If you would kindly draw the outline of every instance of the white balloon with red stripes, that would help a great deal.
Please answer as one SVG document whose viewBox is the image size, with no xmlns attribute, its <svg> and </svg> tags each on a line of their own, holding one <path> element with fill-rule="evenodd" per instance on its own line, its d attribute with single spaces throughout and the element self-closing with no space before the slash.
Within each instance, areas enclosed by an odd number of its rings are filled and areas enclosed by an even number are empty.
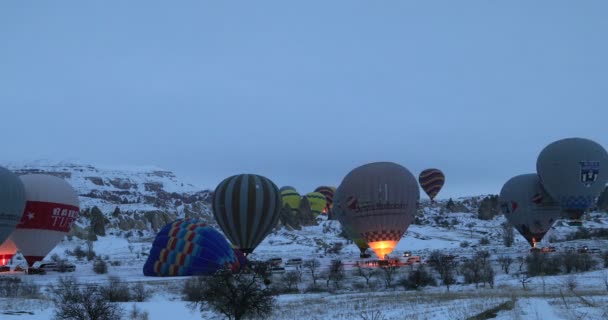
<svg viewBox="0 0 608 320">
<path fill-rule="evenodd" d="M 69 232 L 74 222 L 79 216 L 79 205 L 78 192 L 65 180 L 55 176 L 43 174 L 29 174 L 19 177 L 25 186 L 26 200 L 26 205 L 20 222 L 10 238 L 25 257 L 30 266 L 35 262 L 43 259 Z"/>
</svg>

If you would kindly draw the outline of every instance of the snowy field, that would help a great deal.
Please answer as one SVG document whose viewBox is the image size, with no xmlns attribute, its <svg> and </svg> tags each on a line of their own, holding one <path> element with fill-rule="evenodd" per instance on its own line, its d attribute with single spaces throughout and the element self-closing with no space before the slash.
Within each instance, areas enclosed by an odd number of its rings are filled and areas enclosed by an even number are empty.
<svg viewBox="0 0 608 320">
<path fill-rule="evenodd" d="M 330 260 L 339 259 L 344 262 L 347 275 L 341 289 L 332 292 L 284 294 L 277 297 L 277 308 L 270 319 L 464 319 L 494 308 L 499 308 L 496 319 L 608 319 L 608 268 L 579 274 L 532 278 L 525 291 L 516 276 L 502 272 L 499 265 L 495 263 L 496 276 L 494 288 L 458 284 L 451 286 L 449 294 L 444 286 L 426 288 L 419 291 L 406 291 L 399 285 L 385 290 L 380 276 L 373 280 L 374 289 L 365 288 L 363 279 L 354 275 L 354 264 L 359 258 L 356 246 L 337 236 L 340 223 L 322 220 L 320 225 L 291 231 L 283 229 L 269 235 L 250 258 L 258 261 L 280 256 L 285 261 L 290 258 L 317 259 L 321 261 L 321 271 L 327 270 Z M 68 274 L 50 272 L 45 275 L 25 275 L 21 273 L 3 273 L 0 277 L 19 277 L 23 280 L 38 285 L 44 293 L 64 275 L 74 276 L 82 284 L 104 284 L 110 275 L 117 276 L 129 283 L 142 282 L 151 296 L 150 301 L 121 304 L 127 314 L 134 306 L 149 313 L 149 319 L 219 319 L 218 315 L 210 311 L 191 310 L 180 294 L 185 278 L 151 278 L 142 276 L 142 268 L 151 244 L 151 238 L 130 239 L 109 235 L 94 242 L 94 250 L 109 262 L 108 275 L 99 275 L 93 272 L 92 263 L 66 255 L 66 250 L 72 250 L 78 245 L 86 249 L 86 243 L 81 240 L 63 241 L 52 252 L 68 259 L 77 265 L 76 271 Z M 438 249 L 462 257 L 470 257 L 480 248 L 490 251 L 495 259 L 499 255 L 518 257 L 528 253 L 529 245 L 518 236 L 514 247 L 506 248 L 500 244 L 500 217 L 490 222 L 473 219 L 471 214 L 451 214 L 458 220 L 460 227 L 455 229 L 442 228 L 428 225 L 411 227 L 396 249 L 395 257 L 407 250 L 424 258 L 433 250 Z M 55 308 L 46 293 L 39 299 L 0 299 L 1 319 L 51 319 Z M 558 252 L 567 246 L 579 247 L 587 243 L 606 251 L 608 240 L 584 241 L 578 240 L 549 244 L 558 247 Z M 346 243 L 339 254 L 327 254 L 324 249 L 337 242 Z M 557 237 L 571 231 L 573 227 L 561 226 L 550 231 Z M 305 275 L 303 283 L 298 285 L 299 291 L 304 292 L 311 278 Z M 412 267 L 400 267 L 396 280 L 404 276 Z M 490 238 L 491 244 L 481 247 L 477 245 L 482 237 Z M 588 223 L 591 227 L 605 225 L 606 219 Z M 476 221 L 474 228 L 461 228 L 469 221 Z M 280 283 L 282 274 L 275 274 L 274 281 Z M 461 248 L 462 241 L 470 242 L 470 246 Z M 321 286 L 325 286 L 325 280 L 321 280 Z"/>
</svg>

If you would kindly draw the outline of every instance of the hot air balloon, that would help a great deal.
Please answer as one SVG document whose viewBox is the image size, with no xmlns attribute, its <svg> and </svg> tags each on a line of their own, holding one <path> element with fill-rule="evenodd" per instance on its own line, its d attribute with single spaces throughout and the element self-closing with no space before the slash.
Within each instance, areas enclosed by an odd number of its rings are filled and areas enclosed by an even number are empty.
<svg viewBox="0 0 608 320">
<path fill-rule="evenodd" d="M 19 177 L 6 168 L 0 167 L 0 243 L 3 243 L 15 229 L 23 214 L 26 202 L 25 189 L 23 184 Z"/>
<path fill-rule="evenodd" d="M 524 174 L 512 178 L 505 183 L 500 193 L 499 199 L 501 210 L 510 224 L 514 226 L 521 235 L 529 242 L 531 246 L 535 247 L 537 242 L 540 242 L 546 233 L 551 227 L 556 220 L 560 218 L 562 213 L 560 207 L 543 188 L 537 174 Z"/>
<path fill-rule="evenodd" d="M 353 231 L 357 233 L 363 238 L 378 257 L 382 259 L 392 252 L 394 248 L 412 222 L 416 211 L 419 199 L 419 187 L 415 177 L 406 168 L 391 162 L 374 162 L 356 168 L 346 175 L 336 192 L 334 199 L 334 210 L 339 221 L 347 220 L 347 225 L 352 225 Z"/>
<path fill-rule="evenodd" d="M 333 199 L 335 192 L 335 188 L 327 186 L 320 186 L 315 189 L 314 192 L 316 192 L 320 193 L 324 195 L 326 199 L 326 206 L 323 213 L 327 214 L 331 211 L 333 204 Z"/>
<path fill-rule="evenodd" d="M 277 186 L 270 180 L 262 176 L 251 174 L 241 174 L 227 178 L 220 183 L 215 190 L 213 202 L 213 214 L 221 229 L 234 246 L 246 254 L 250 254 L 255 248 L 277 224 L 280 215 L 281 199 Z"/>
<path fill-rule="evenodd" d="M 283 206 L 284 208 L 287 204 L 290 208 L 294 210 L 298 209 L 300 206 L 301 201 L 301 197 L 299 193 L 294 189 L 287 189 L 281 192 L 282 207 Z"/>
<path fill-rule="evenodd" d="M 315 217 L 322 213 L 325 209 L 327 204 L 326 196 L 318 192 L 311 192 L 305 195 L 309 203 L 311 210 Z"/>
<path fill-rule="evenodd" d="M 280 193 L 281 191 L 281 193 L 285 191 L 290 190 L 296 191 L 296 188 L 295 188 L 291 186 L 284 186 L 280 188 L 279 191 Z"/>
<path fill-rule="evenodd" d="M 608 152 L 599 144 L 591 140 L 580 138 L 568 138 L 551 143 L 542 150 L 538 157 L 536 166 L 538 174 L 545 189 L 559 204 L 565 213 L 566 218 L 573 220 L 572 224 L 581 225 L 581 218 L 585 211 L 594 205 L 597 197 L 604 189 L 608 180 Z"/>
<path fill-rule="evenodd" d="M 43 259 L 64 237 L 70 231 L 74 221 L 79 217 L 79 203 L 78 194 L 70 184 L 61 178 L 43 174 L 29 174 L 19 177 L 24 185 L 27 200 L 25 210 L 14 232 L 10 235 L 10 239 L 14 242 L 26 259 L 30 267 L 35 262 Z"/>
<path fill-rule="evenodd" d="M 442 171 L 434 168 L 429 168 L 431 169 L 426 169 L 421 172 L 418 179 L 421 187 L 433 202 L 436 196 L 439 192 L 443 186 L 445 182 L 445 177 Z"/>
<path fill-rule="evenodd" d="M 180 219 L 167 224 L 160 230 L 155 239 L 143 269 L 144 276 L 177 276 L 210 275 L 221 269 L 227 269 L 235 272 L 241 269 L 241 264 L 233 249 L 221 233 L 200 221 L 193 219 Z"/>
</svg>

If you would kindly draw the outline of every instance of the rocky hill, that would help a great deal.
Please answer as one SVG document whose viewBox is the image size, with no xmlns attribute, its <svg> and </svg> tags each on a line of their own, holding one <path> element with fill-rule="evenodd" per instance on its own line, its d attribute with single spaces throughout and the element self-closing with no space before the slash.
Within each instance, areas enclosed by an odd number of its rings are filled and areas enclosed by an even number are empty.
<svg viewBox="0 0 608 320">
<path fill-rule="evenodd" d="M 43 163 L 39 162 L 25 165 L 3 165 L 9 169 L 20 175 L 32 173 L 43 173 L 63 178 L 76 189 L 80 197 L 81 215 L 71 233 L 81 238 L 94 238 L 98 235 L 105 235 L 107 232 L 139 237 L 148 236 L 155 233 L 165 224 L 177 218 L 192 217 L 213 223 L 210 205 L 211 191 L 181 181 L 171 172 L 153 167 L 133 167 L 111 168 L 71 163 Z"/>
</svg>

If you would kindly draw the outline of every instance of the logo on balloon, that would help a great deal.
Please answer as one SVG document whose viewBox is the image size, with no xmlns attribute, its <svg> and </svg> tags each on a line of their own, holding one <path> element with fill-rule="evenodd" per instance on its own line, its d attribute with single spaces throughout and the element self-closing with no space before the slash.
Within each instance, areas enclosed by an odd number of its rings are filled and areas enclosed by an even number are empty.
<svg viewBox="0 0 608 320">
<path fill-rule="evenodd" d="M 53 208 L 52 218 L 53 222 L 51 226 L 63 228 L 70 227 L 75 219 L 77 219 L 79 211 L 70 209 L 62 208 Z"/>
<path fill-rule="evenodd" d="M 599 161 L 580 161 L 581 171 L 581 181 L 586 187 L 590 187 L 598 179 L 599 173 L 599 169 L 600 165 Z"/>
</svg>

